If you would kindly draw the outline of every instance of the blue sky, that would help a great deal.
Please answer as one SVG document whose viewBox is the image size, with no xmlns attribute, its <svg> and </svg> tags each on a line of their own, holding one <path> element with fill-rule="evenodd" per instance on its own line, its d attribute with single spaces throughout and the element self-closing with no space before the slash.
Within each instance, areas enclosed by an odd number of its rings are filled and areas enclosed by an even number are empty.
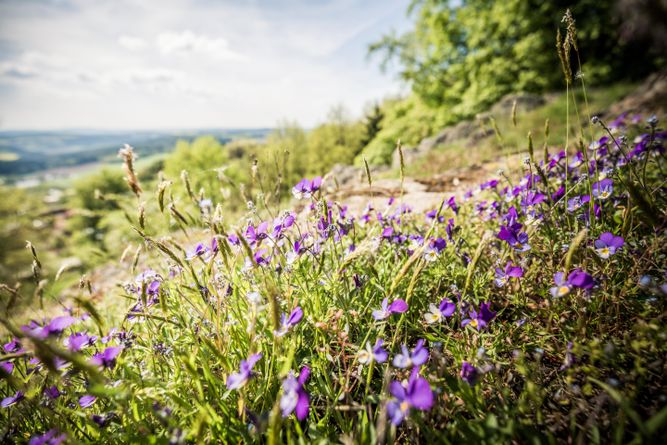
<svg viewBox="0 0 667 445">
<path fill-rule="evenodd" d="M 157 128 L 269 127 L 284 119 L 296 120 L 307 127 L 323 121 L 332 105 L 342 104 L 356 117 L 371 100 L 406 91 L 406 87 L 392 74 L 380 73 L 378 60 L 366 60 L 367 44 L 393 29 L 399 32 L 409 29 L 410 21 L 404 14 L 409 0 L 288 0 L 272 1 L 154 0 L 0 0 L 0 129 L 46 129 L 79 128 L 114 129 Z"/>
</svg>

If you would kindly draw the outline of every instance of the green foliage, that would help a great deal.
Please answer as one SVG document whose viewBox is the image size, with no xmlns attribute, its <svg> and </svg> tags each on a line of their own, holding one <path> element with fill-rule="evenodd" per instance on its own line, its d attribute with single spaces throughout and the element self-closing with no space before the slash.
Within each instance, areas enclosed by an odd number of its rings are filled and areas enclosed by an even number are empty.
<svg viewBox="0 0 667 445">
<path fill-rule="evenodd" d="M 221 200 L 222 196 L 217 169 L 223 168 L 228 160 L 227 153 L 219 140 L 212 136 L 201 136 L 190 142 L 186 140 L 179 140 L 176 144 L 174 151 L 164 161 L 164 172 L 167 178 L 175 182 L 180 181 L 182 171 L 187 170 L 192 188 L 196 194 L 201 188 L 205 188 L 211 197 Z"/>
<path fill-rule="evenodd" d="M 384 115 L 382 122 L 382 127 L 363 150 L 363 154 L 371 165 L 389 164 L 399 138 L 404 145 L 411 146 L 418 144 L 420 140 L 431 135 L 450 121 L 450 117 L 444 108 L 436 109 L 429 107 L 415 95 L 404 99 L 389 99 L 384 101 L 381 106 L 381 111 Z M 362 156 L 357 156 L 354 163 L 361 166 L 363 162 Z"/>
<path fill-rule="evenodd" d="M 542 92 L 563 86 L 562 72 L 552 69 L 559 64 L 555 49 L 556 30 L 561 26 L 560 21 L 567 8 L 571 8 L 576 21 L 578 52 L 573 50 L 570 63 L 575 71 L 579 69 L 579 54 L 584 64 L 581 68 L 589 84 L 597 84 L 627 77 L 635 78 L 650 72 L 660 60 L 644 58 L 647 48 L 639 51 L 633 43 L 621 41 L 618 21 L 614 15 L 613 0 L 548 1 L 530 0 L 465 0 L 458 2 L 439 0 L 419 0 L 412 3 L 411 10 L 415 16 L 415 29 L 401 36 L 389 35 L 369 47 L 372 53 L 383 52 L 384 64 L 396 59 L 401 67 L 401 76 L 410 83 L 415 94 L 426 104 L 442 111 L 445 116 L 441 123 L 450 124 L 472 116 L 486 109 L 509 92 Z M 387 161 L 383 149 L 386 145 L 385 137 L 382 141 L 372 141 L 368 149 L 369 157 Z"/>
</svg>

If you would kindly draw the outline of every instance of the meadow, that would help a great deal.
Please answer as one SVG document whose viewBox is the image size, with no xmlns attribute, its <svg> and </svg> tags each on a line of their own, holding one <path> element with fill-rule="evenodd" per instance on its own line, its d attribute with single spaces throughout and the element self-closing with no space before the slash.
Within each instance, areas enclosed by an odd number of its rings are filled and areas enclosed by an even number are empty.
<svg viewBox="0 0 667 445">
<path fill-rule="evenodd" d="M 58 315 L 19 326 L 3 316 L 2 322 L 11 335 L 3 345 L 2 415 L 8 438 L 54 444 L 67 439 L 111 443 L 278 442 L 457 442 L 461 441 L 550 443 L 565 440 L 620 443 L 658 441 L 667 421 L 664 396 L 665 346 L 664 133 L 655 117 L 624 115 L 608 123 L 596 117 L 588 129 L 595 136 L 575 153 L 527 146 L 520 177 L 512 178 L 501 172 L 460 196 L 444 196 L 440 206 L 425 214 L 415 214 L 399 195 L 358 215 L 348 214 L 344 203 L 330 202 L 321 192 L 321 178 L 303 179 L 291 191 L 306 207 L 298 214 L 289 209 L 260 209 L 250 201 L 245 219 L 228 222 L 207 195 L 190 194 L 200 212 L 181 216 L 179 224 L 190 240 L 185 244 L 164 233 L 151 233 L 151 221 L 140 212 L 131 226 L 153 258 L 141 271 L 128 267 L 126 281 L 106 297 L 128 302 L 119 323 L 112 326 L 87 298 L 92 285 L 82 279 L 80 295 Z M 134 173 L 132 149 L 124 148 L 128 184 L 139 199 L 155 199 L 163 212 L 175 205 L 162 185 L 153 198 L 143 191 Z M 39 247 L 31 247 L 35 264 L 39 266 Z"/>
<path fill-rule="evenodd" d="M 416 34 L 388 37 L 374 46 L 400 58 L 414 94 L 375 105 L 362 120 L 349 120 L 341 108 L 333 108 L 328 121 L 307 132 L 291 122 L 273 130 L 264 141 L 234 141 L 224 145 L 213 136 L 177 142 L 172 153 L 142 162 L 142 149 L 125 144 L 118 152 L 116 167 L 76 181 L 54 219 L 37 231 L 30 209 L 44 204 L 45 190 L 4 189 L 0 215 L 15 218 L 3 228 L 1 303 L 0 400 L 0 442 L 39 444 L 86 443 L 188 444 L 193 443 L 444 443 L 619 444 L 662 443 L 667 435 L 667 208 L 664 116 L 631 111 L 612 116 L 605 110 L 635 86 L 632 46 L 604 47 L 582 66 L 578 53 L 601 43 L 579 39 L 572 15 L 544 2 L 506 2 L 471 0 L 453 8 L 435 1 L 417 2 Z M 436 205 L 422 212 L 404 186 L 414 177 L 461 174 L 463 168 L 492 159 L 503 167 L 495 172 L 482 168 L 441 192 Z M 476 116 L 489 137 L 442 144 L 409 163 L 405 151 L 438 130 Z M 517 111 L 516 103 L 505 115 L 478 117 L 498 99 L 517 91 L 559 91 L 544 105 L 529 112 Z M 337 163 L 356 165 L 364 175 L 354 197 L 365 196 L 369 203 L 362 210 L 334 197 L 341 187 L 334 175 L 324 175 Z M 575 6 L 600 12 L 582 17 L 582 30 L 607 37 L 608 2 L 579 1 Z M 554 49 L 549 27 L 558 11 L 555 65 L 544 48 Z M 65 255 L 76 255 L 78 266 L 59 265 Z M 386 177 L 395 177 L 395 190 L 377 186 Z M 591 88 L 582 72 L 600 80 L 601 88 Z M 649 60 L 644 69 L 653 69 L 662 59 Z"/>
</svg>

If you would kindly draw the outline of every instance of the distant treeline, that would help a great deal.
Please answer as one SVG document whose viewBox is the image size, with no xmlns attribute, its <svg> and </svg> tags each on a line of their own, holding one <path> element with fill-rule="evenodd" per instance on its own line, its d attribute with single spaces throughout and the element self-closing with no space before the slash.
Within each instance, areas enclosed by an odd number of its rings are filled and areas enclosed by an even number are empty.
<svg viewBox="0 0 667 445">
<path fill-rule="evenodd" d="M 210 134 L 223 144 L 240 137 L 245 138 L 260 139 L 266 136 L 268 129 L 258 129 L 254 130 L 213 130 L 165 134 L 141 132 L 127 133 L 110 133 L 42 132 L 0 132 L 0 153 L 12 154 L 8 159 L 0 159 L 0 175 L 11 177 L 34 173 L 54 168 L 71 167 L 89 163 L 105 162 L 116 158 L 119 147 L 126 142 L 140 147 L 142 157 L 171 151 L 179 140 L 192 140 L 202 134 Z"/>
</svg>

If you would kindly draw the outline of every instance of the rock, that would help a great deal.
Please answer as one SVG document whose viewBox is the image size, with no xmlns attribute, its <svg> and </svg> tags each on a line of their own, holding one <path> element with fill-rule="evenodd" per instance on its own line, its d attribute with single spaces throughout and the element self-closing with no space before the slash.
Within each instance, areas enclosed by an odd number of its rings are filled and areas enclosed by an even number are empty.
<svg viewBox="0 0 667 445">
<path fill-rule="evenodd" d="M 608 115 L 612 119 L 625 112 L 636 113 L 641 113 L 646 115 L 655 114 L 659 117 L 662 117 L 667 109 L 667 70 L 649 75 L 633 92 L 611 106 L 605 115 Z"/>
<path fill-rule="evenodd" d="M 335 164 L 329 172 L 325 176 L 326 181 L 325 182 L 328 188 L 334 189 L 337 183 L 339 187 L 341 187 L 355 183 L 360 182 L 360 179 L 364 176 L 363 168 L 361 168 L 349 165 L 339 164 Z"/>
<path fill-rule="evenodd" d="M 513 93 L 505 96 L 499 101 L 491 107 L 490 112 L 493 115 L 510 115 L 514 103 L 516 100 L 517 107 L 517 111 L 521 111 L 523 112 L 532 110 L 546 103 L 545 98 L 541 95 L 525 93 Z"/>
</svg>

